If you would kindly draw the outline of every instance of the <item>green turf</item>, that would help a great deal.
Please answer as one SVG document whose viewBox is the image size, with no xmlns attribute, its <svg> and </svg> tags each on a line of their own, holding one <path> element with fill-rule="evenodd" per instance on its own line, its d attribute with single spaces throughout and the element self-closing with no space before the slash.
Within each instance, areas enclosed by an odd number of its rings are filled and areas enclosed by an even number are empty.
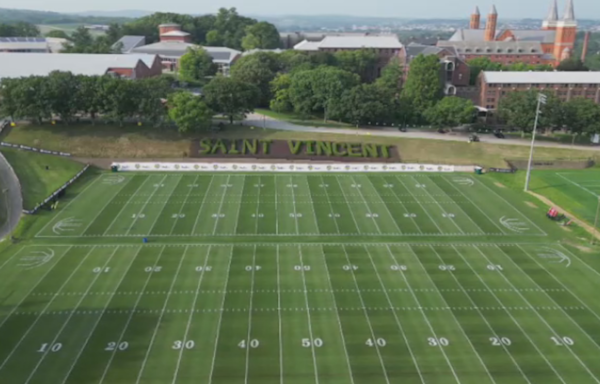
<svg viewBox="0 0 600 384">
<path fill-rule="evenodd" d="M 3 148 L 2 153 L 6 158 L 13 168 L 19 179 L 22 189 L 24 209 L 32 209 L 73 177 L 76 173 L 82 169 L 84 165 L 67 158 L 13 149 Z"/>
<path fill-rule="evenodd" d="M 107 173 L 74 188 L 56 213 L 45 212 L 29 230 L 30 238 L 0 253 L 0 381 L 8 383 L 263 383 L 371 383 L 597 383 L 600 378 L 600 332 L 600 302 L 596 300 L 600 270 L 597 253 L 584 253 L 568 245 L 571 236 L 544 218 L 543 211 L 523 204 L 524 194 L 494 185 L 495 179 L 462 174 L 249 174 Z"/>
<path fill-rule="evenodd" d="M 267 109 L 260 108 L 255 110 L 258 113 L 275 119 L 285 121 L 299 125 L 315 127 L 342 128 L 351 128 L 356 127 L 347 123 L 332 121 L 334 120 L 324 121 L 323 116 L 312 116 L 307 118 L 291 113 L 281 113 L 277 112 Z"/>
</svg>

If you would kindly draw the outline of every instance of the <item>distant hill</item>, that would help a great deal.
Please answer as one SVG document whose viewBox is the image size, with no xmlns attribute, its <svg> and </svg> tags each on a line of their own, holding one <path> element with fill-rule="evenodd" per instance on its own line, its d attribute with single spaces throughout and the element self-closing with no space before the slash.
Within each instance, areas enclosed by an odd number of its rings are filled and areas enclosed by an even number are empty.
<svg viewBox="0 0 600 384">
<path fill-rule="evenodd" d="M 64 14 L 53 12 L 12 9 L 0 8 L 0 23 L 26 22 L 38 25 L 43 24 L 107 24 L 116 22 L 120 23 L 129 21 L 132 19 L 125 17 L 109 17 L 85 16 L 73 14 Z"/>
<path fill-rule="evenodd" d="M 139 18 L 150 15 L 154 13 L 153 11 L 137 10 L 128 10 L 106 11 L 101 11 L 91 10 L 93 11 L 79 12 L 74 15 L 90 17 L 99 17 L 122 18 Z"/>
</svg>

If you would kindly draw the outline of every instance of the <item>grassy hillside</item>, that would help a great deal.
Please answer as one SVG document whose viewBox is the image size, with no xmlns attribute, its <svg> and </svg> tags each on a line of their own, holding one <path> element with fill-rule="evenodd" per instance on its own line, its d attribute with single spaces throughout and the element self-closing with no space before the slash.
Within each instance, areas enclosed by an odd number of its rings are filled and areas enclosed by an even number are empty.
<svg viewBox="0 0 600 384">
<path fill-rule="evenodd" d="M 67 158 L 41 154 L 13 149 L 7 149 L 3 148 L 2 152 L 13 168 L 18 177 L 21 184 L 24 209 L 30 209 L 34 207 L 59 188 L 79 171 L 83 168 L 83 164 L 79 163 Z"/>
</svg>

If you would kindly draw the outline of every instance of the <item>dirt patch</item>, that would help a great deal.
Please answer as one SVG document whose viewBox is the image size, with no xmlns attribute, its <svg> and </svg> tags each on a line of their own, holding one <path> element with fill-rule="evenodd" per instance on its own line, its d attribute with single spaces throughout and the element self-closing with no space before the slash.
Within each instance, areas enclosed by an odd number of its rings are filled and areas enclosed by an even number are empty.
<svg viewBox="0 0 600 384">
<path fill-rule="evenodd" d="M 575 217 L 575 215 L 560 207 L 547 198 L 543 196 L 530 191 L 528 191 L 529 194 L 534 196 L 547 205 L 555 207 L 559 212 L 559 213 L 563 213 L 568 215 L 571 220 L 579 226 L 585 229 L 588 233 L 592 234 L 595 238 L 600 239 L 600 234 L 594 230 L 594 227 L 588 224 L 579 218 Z"/>
<path fill-rule="evenodd" d="M 579 245 L 574 245 L 575 247 L 581 251 L 588 253 L 590 253 L 594 252 L 594 250 L 588 247 Z"/>
<path fill-rule="evenodd" d="M 533 208 L 538 208 L 538 206 L 531 202 L 527 201 L 525 203 L 529 206 Z"/>
<path fill-rule="evenodd" d="M 561 226 L 562 229 L 568 232 L 572 232 L 572 229 L 568 227 L 564 226 Z"/>
<path fill-rule="evenodd" d="M 506 186 L 501 183 L 497 182 L 494 182 L 494 186 L 495 185 L 500 188 L 506 188 Z"/>
</svg>

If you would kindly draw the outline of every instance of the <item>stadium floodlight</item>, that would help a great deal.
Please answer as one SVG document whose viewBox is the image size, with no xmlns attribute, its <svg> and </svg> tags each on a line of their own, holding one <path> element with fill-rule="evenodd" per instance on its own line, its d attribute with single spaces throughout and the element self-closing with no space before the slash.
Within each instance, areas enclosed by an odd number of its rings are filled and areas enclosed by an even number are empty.
<svg viewBox="0 0 600 384">
<path fill-rule="evenodd" d="M 534 149 L 535 139 L 537 128 L 540 113 L 541 113 L 540 109 L 542 104 L 546 104 L 547 100 L 547 96 L 541 93 L 538 93 L 537 100 L 536 114 L 533 128 L 531 145 L 527 171 L 525 184 L 524 191 L 527 192 L 529 188 L 529 185 L 531 173 L 531 169 Z"/>
</svg>

